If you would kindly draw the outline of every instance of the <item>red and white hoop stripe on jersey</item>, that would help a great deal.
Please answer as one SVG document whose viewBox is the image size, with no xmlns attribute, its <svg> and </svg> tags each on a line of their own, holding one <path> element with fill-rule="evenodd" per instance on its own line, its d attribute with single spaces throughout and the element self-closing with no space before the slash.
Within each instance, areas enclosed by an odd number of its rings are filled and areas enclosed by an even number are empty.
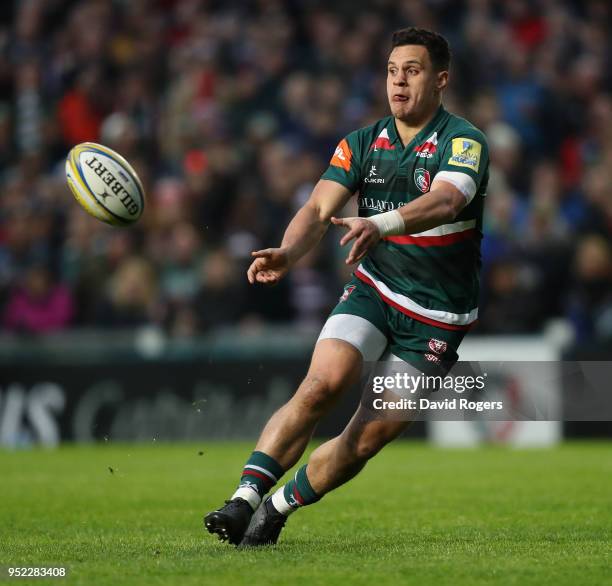
<svg viewBox="0 0 612 586">
<path fill-rule="evenodd" d="M 443 329 L 456 330 L 466 330 L 478 319 L 478 307 L 474 308 L 468 313 L 459 314 L 440 310 L 434 310 L 423 307 L 408 297 L 392 291 L 388 288 L 386 284 L 378 280 L 373 276 L 360 264 L 355 273 L 358 278 L 374 288 L 385 302 L 394 307 L 403 313 L 423 322 Z"/>
<path fill-rule="evenodd" d="M 426 247 L 431 246 L 443 246 L 471 239 L 476 235 L 476 219 L 472 220 L 462 221 L 449 224 L 445 224 L 429 230 L 419 233 L 406 235 L 386 237 L 383 239 L 397 244 L 409 244 Z"/>
</svg>

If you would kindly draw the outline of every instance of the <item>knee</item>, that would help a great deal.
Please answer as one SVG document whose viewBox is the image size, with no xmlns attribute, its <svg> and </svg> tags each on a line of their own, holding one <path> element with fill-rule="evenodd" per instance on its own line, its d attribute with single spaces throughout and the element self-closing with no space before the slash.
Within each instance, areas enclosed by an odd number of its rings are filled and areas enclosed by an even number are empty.
<svg viewBox="0 0 612 586">
<path fill-rule="evenodd" d="M 314 374 L 309 374 L 304 380 L 300 386 L 298 395 L 303 407 L 311 411 L 315 411 L 323 409 L 331 405 L 338 396 L 341 391 L 340 385 L 336 382 L 326 377 Z"/>
</svg>

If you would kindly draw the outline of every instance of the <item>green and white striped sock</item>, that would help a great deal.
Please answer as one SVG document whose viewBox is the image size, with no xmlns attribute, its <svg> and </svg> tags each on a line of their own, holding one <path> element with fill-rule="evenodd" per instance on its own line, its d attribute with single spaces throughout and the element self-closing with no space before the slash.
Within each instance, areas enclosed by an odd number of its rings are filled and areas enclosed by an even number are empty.
<svg viewBox="0 0 612 586">
<path fill-rule="evenodd" d="M 289 515 L 300 507 L 315 503 L 321 498 L 316 494 L 309 481 L 306 473 L 307 465 L 303 465 L 296 473 L 293 479 L 277 490 L 272 497 L 272 504 L 277 511 L 285 515 Z"/>
<path fill-rule="evenodd" d="M 232 498 L 241 498 L 249 502 L 254 511 L 256 510 L 265 494 L 277 483 L 284 473 L 284 471 L 280 465 L 275 459 L 260 451 L 254 451 L 251 455 L 244 467 L 239 485 Z"/>
</svg>

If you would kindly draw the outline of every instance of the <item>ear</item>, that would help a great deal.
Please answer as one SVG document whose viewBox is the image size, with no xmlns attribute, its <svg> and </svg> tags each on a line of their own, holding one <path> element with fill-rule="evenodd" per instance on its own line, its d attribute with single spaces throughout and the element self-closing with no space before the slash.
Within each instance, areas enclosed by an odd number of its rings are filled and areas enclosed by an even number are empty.
<svg viewBox="0 0 612 586">
<path fill-rule="evenodd" d="M 437 74 L 436 88 L 440 92 L 445 89 L 448 84 L 449 75 L 449 71 L 442 71 Z"/>
</svg>

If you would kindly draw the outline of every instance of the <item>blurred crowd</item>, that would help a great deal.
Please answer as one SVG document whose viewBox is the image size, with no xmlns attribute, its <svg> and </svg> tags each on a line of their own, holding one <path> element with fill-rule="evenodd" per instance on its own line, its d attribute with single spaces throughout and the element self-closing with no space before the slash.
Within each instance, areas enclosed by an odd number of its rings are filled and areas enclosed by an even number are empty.
<svg viewBox="0 0 612 586">
<path fill-rule="evenodd" d="M 320 325 L 338 297 L 349 273 L 337 244 L 340 233 L 332 229 L 320 247 L 301 261 L 285 282 L 271 290 L 248 286 L 244 275 L 252 249 L 278 245 L 287 222 L 308 196 L 341 136 L 388 114 L 384 83 L 391 30 L 412 25 L 430 28 L 448 36 L 454 56 L 446 108 L 467 118 L 487 133 L 491 151 L 491 178 L 485 220 L 481 317 L 477 330 L 485 334 L 538 332 L 553 317 L 569 318 L 580 340 L 612 339 L 612 129 L 611 6 L 607 0 L 556 1 L 552 0 L 389 0 L 320 2 L 307 0 L 11 0 L 0 7 L 0 329 L 33 334 L 78 327 L 120 328 L 156 324 L 173 336 L 190 337 L 227 324 L 248 327 L 277 322 L 309 327 Z M 94 140 L 117 150 L 135 165 L 149 198 L 143 219 L 130 229 L 111 228 L 87 216 L 72 198 L 64 180 L 64 159 L 71 145 Z"/>
</svg>

